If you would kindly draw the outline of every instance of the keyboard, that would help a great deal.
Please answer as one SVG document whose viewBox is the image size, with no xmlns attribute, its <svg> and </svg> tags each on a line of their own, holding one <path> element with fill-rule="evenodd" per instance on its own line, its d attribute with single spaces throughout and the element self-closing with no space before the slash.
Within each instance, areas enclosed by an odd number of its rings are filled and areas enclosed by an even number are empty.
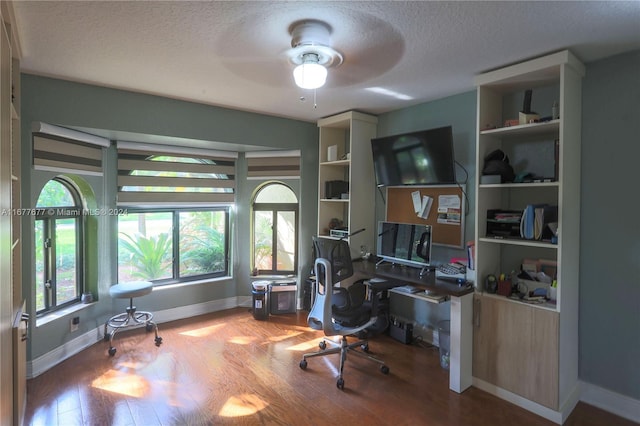
<svg viewBox="0 0 640 426">
<path fill-rule="evenodd" d="M 402 286 L 394 287 L 394 290 L 397 291 L 405 293 L 417 293 L 421 291 L 423 291 L 422 290 L 416 287 L 409 285 L 406 285 Z"/>
<path fill-rule="evenodd" d="M 466 268 L 462 265 L 455 263 L 446 263 L 438 266 L 437 271 L 445 275 L 455 276 L 461 274 L 466 274 Z"/>
</svg>

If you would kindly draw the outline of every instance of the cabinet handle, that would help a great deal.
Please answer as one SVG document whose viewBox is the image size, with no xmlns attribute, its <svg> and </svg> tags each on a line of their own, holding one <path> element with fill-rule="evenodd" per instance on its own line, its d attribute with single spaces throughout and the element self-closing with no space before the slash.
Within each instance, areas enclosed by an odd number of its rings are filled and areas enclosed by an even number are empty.
<svg viewBox="0 0 640 426">
<path fill-rule="evenodd" d="M 481 300 L 479 299 L 475 299 L 474 302 L 474 324 L 476 328 L 480 328 L 480 320 Z"/>
</svg>

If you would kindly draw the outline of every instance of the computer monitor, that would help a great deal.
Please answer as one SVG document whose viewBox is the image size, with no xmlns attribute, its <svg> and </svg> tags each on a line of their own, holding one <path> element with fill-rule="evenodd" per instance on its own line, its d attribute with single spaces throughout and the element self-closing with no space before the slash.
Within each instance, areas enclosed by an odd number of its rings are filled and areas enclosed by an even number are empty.
<svg viewBox="0 0 640 426">
<path fill-rule="evenodd" d="M 422 268 L 423 272 L 430 264 L 431 259 L 432 229 L 430 225 L 423 225 L 383 221 L 378 223 L 377 252 L 377 256 L 384 261 Z"/>
</svg>

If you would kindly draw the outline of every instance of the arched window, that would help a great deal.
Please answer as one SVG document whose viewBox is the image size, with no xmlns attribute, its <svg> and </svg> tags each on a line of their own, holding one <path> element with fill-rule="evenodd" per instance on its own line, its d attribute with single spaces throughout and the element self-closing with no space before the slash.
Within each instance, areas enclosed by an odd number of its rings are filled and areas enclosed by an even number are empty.
<svg viewBox="0 0 640 426">
<path fill-rule="evenodd" d="M 287 186 L 281 183 L 270 182 L 257 189 L 252 206 L 252 214 L 253 222 L 252 230 L 253 270 L 259 274 L 294 274 L 297 269 L 298 210 L 298 201 L 294 192 Z"/>
<path fill-rule="evenodd" d="M 79 301 L 83 291 L 83 207 L 80 195 L 73 185 L 62 177 L 57 177 L 47 182 L 41 191 L 36 204 L 35 217 L 35 267 L 36 271 L 35 280 L 36 312 L 41 314 L 75 302 Z"/>
</svg>

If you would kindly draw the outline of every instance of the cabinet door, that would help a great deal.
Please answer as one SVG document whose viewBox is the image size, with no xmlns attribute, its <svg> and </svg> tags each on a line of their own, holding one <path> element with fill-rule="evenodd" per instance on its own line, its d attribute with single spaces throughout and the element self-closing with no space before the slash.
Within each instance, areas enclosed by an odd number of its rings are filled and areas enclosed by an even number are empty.
<svg viewBox="0 0 640 426">
<path fill-rule="evenodd" d="M 523 384 L 525 388 L 523 392 L 524 396 L 543 405 L 557 410 L 559 395 L 559 378 L 558 374 L 559 356 L 559 313 L 551 311 L 524 306 L 531 311 L 532 318 L 530 336 L 530 352 L 527 361 L 527 379 Z"/>
<path fill-rule="evenodd" d="M 482 380 L 556 410 L 558 397 L 558 313 L 494 297 L 475 295 L 474 301 L 475 319 L 473 354 L 473 375 Z"/>
</svg>

